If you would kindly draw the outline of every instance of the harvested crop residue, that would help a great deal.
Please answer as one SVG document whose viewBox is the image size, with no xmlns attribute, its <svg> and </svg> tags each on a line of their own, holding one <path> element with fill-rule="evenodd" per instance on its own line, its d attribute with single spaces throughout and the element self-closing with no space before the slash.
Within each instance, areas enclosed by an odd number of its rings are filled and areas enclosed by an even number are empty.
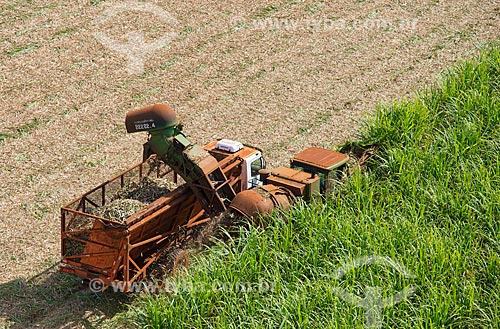
<svg viewBox="0 0 500 329">
<path fill-rule="evenodd" d="M 133 182 L 126 186 L 122 189 L 116 193 L 116 195 L 112 198 L 113 200 L 122 199 L 131 199 L 136 200 L 144 204 L 148 204 L 154 201 L 160 197 L 165 195 L 177 187 L 178 185 L 165 179 L 146 176 L 138 183 Z"/>
<path fill-rule="evenodd" d="M 130 199 L 116 199 L 110 203 L 96 209 L 92 214 L 97 216 L 121 222 L 123 222 L 130 216 L 141 209 L 146 205 L 138 200 Z"/>
</svg>

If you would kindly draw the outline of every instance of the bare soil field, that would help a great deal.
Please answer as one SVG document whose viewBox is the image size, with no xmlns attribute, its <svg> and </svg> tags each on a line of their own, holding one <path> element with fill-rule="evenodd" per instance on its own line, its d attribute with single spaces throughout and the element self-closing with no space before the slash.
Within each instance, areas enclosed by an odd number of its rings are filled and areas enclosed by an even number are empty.
<svg viewBox="0 0 500 329">
<path fill-rule="evenodd" d="M 140 160 L 146 135 L 127 135 L 124 126 L 125 112 L 154 103 L 164 102 L 174 107 L 192 140 L 204 145 L 215 138 L 230 138 L 262 148 L 270 166 L 285 164 L 293 154 L 308 146 L 333 147 L 355 136 L 361 120 L 373 112 L 377 104 L 411 96 L 415 91 L 436 81 L 439 73 L 448 66 L 474 53 L 484 44 L 498 38 L 500 29 L 500 5 L 497 1 L 440 0 L 320 1 L 233 1 L 229 4 L 212 1 L 146 1 L 175 19 L 167 22 L 153 12 L 141 12 L 130 2 L 127 10 L 104 22 L 99 20 L 107 8 L 115 8 L 120 2 L 99 0 L 71 1 L 14 0 L 0 2 L 0 150 L 0 303 L 0 325 L 13 323 L 21 327 L 83 327 L 98 323 L 115 312 L 104 299 L 82 291 L 78 284 L 49 271 L 48 278 L 25 281 L 42 272 L 59 259 L 59 206 Z M 162 37 L 166 31 L 176 34 L 163 48 L 145 54 L 143 73 L 131 75 L 127 70 L 127 58 L 97 40 L 95 32 L 103 31 L 118 43 L 127 43 L 127 32 L 142 31 L 147 44 Z M 109 297 L 118 306 L 127 297 Z"/>
</svg>

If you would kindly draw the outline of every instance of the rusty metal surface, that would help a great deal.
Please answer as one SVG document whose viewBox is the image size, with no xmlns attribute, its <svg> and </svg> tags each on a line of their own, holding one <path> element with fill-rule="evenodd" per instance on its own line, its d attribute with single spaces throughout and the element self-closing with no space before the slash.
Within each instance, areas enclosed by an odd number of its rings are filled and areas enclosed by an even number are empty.
<svg viewBox="0 0 500 329">
<path fill-rule="evenodd" d="M 260 216 L 258 215 L 271 214 L 276 207 L 285 210 L 289 209 L 290 205 L 294 198 L 292 192 L 285 188 L 272 185 L 263 185 L 250 190 L 243 191 L 237 194 L 230 206 L 230 207 L 248 218 L 255 219 Z"/>
<path fill-rule="evenodd" d="M 126 128 L 128 133 L 142 131 L 146 131 L 150 129 L 163 128 L 161 127 L 170 126 L 176 123 L 177 120 L 175 111 L 169 106 L 165 104 L 154 104 L 140 109 L 127 112 L 125 122 Z M 153 123 L 155 127 L 152 127 Z"/>
<path fill-rule="evenodd" d="M 296 161 L 310 165 L 327 170 L 334 168 L 343 164 L 348 161 L 348 156 L 344 154 L 332 150 L 322 149 L 324 148 L 311 147 L 299 153 L 293 157 L 292 161 Z"/>
<path fill-rule="evenodd" d="M 295 196 L 304 196 L 307 185 L 307 184 L 290 180 L 288 179 L 276 176 L 269 176 L 266 181 L 266 183 L 271 184 L 277 186 L 282 186 L 292 191 Z"/>
<path fill-rule="evenodd" d="M 286 167 L 278 167 L 280 168 L 273 169 L 271 172 L 271 176 L 281 177 L 288 180 L 304 184 L 308 184 L 315 180 L 316 178 L 309 173 L 302 171 Z"/>
<path fill-rule="evenodd" d="M 284 187 L 267 184 L 269 185 L 264 185 L 260 187 L 263 190 L 270 194 L 272 200 L 275 206 L 276 207 L 286 211 L 290 208 L 291 203 L 295 200 L 294 194 L 288 189 Z"/>
<path fill-rule="evenodd" d="M 258 193 L 258 188 L 254 188 L 256 189 L 246 190 L 238 193 L 231 203 L 230 207 L 246 217 L 253 218 L 257 217 L 260 214 L 269 214 L 273 212 L 274 206 L 273 202 L 268 194 Z"/>
<path fill-rule="evenodd" d="M 309 200 L 312 194 L 317 190 L 319 190 L 320 182 L 320 176 L 295 169 L 284 167 L 280 167 L 271 171 L 271 174 L 267 176 L 265 180 L 266 184 L 271 184 L 277 186 L 283 187 L 291 191 L 296 197 L 302 197 L 306 200 Z"/>
</svg>

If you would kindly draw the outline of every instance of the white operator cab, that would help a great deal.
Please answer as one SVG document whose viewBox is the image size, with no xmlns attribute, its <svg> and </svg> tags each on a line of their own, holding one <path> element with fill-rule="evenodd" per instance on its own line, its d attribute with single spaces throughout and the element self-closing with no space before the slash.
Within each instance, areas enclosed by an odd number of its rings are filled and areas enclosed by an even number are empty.
<svg viewBox="0 0 500 329">
<path fill-rule="evenodd" d="M 217 149 L 232 153 L 240 152 L 241 159 L 243 160 L 241 173 L 242 189 L 250 189 L 258 185 L 264 185 L 260 178 L 259 170 L 265 168 L 265 161 L 260 150 L 249 146 L 245 146 L 239 142 L 227 139 L 222 139 L 216 142 L 216 149 Z"/>
<path fill-rule="evenodd" d="M 258 185 L 263 185 L 263 181 L 262 183 L 259 172 L 260 170 L 265 168 L 265 161 L 260 151 L 257 152 L 246 158 L 245 159 L 245 170 L 243 170 L 243 177 L 246 177 L 247 185 L 247 189 L 250 189 Z"/>
</svg>

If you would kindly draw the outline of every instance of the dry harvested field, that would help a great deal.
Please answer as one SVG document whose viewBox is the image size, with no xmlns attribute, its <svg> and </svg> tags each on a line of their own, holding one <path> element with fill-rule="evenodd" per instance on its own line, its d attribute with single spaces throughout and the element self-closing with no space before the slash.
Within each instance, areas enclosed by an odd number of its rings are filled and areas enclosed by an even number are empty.
<svg viewBox="0 0 500 329">
<path fill-rule="evenodd" d="M 286 163 L 290 156 L 307 146 L 333 147 L 355 136 L 361 119 L 372 112 L 377 104 L 411 96 L 416 90 L 435 81 L 442 70 L 458 60 L 476 52 L 478 47 L 498 37 L 500 29 L 500 5 L 497 1 L 439 0 L 398 1 L 394 0 L 364 1 L 240 1 L 147 1 L 154 12 L 137 11 L 137 4 L 128 3 L 129 9 L 105 21 L 101 20 L 107 8 L 116 9 L 121 2 L 99 0 L 71 1 L 14 0 L 0 2 L 0 140 L 0 247 L 0 324 L 14 321 L 21 326 L 83 326 L 109 315 L 91 298 L 70 298 L 61 286 L 69 284 L 56 278 L 42 289 L 25 285 L 24 280 L 38 274 L 59 259 L 59 206 L 141 159 L 144 135 L 127 135 L 124 126 L 125 112 L 153 103 L 166 102 L 175 108 L 191 139 L 201 144 L 216 138 L 231 138 L 263 148 L 270 166 Z M 131 75 L 127 68 L 127 59 L 97 40 L 95 32 L 104 32 L 118 43 L 128 43 L 127 32 L 144 31 L 145 43 L 151 43 L 169 32 L 172 37 L 163 47 L 146 54 L 143 73 Z M 166 20 L 157 16 L 159 9 L 174 19 Z"/>
</svg>

